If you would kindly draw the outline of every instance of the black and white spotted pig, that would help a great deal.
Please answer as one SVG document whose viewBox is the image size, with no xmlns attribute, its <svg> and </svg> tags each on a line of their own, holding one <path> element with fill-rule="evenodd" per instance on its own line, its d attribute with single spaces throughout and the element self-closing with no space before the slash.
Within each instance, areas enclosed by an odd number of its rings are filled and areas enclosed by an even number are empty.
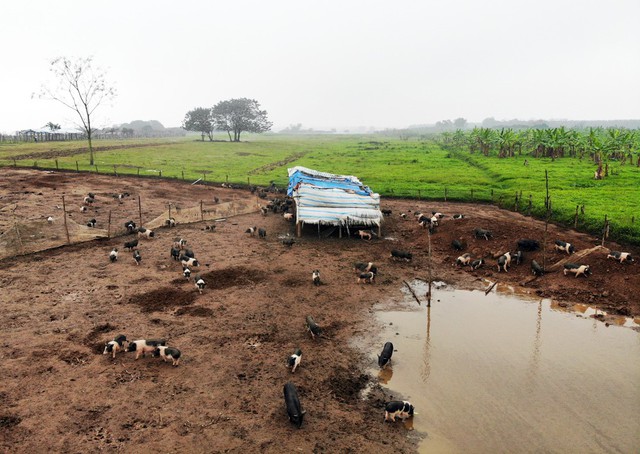
<svg viewBox="0 0 640 454">
<path fill-rule="evenodd" d="M 199 263 L 197 259 L 188 257 L 184 255 L 181 255 L 180 258 L 181 263 L 183 267 L 199 267 Z"/>
<path fill-rule="evenodd" d="M 319 286 L 321 283 L 320 278 L 320 274 L 319 270 L 314 270 L 312 273 L 312 281 L 314 285 Z"/>
<path fill-rule="evenodd" d="M 125 335 L 119 334 L 121 335 L 116 336 L 113 340 L 106 343 L 105 348 L 103 352 L 104 355 L 111 353 L 113 358 L 115 358 L 117 351 L 124 351 L 128 345 L 128 343 Z"/>
<path fill-rule="evenodd" d="M 165 220 L 165 225 L 171 228 L 176 226 L 176 223 L 175 218 L 172 217 Z"/>
<path fill-rule="evenodd" d="M 136 224 L 135 222 L 130 220 L 130 221 L 125 222 L 125 228 L 126 228 L 128 233 L 134 233 L 136 230 Z"/>
<path fill-rule="evenodd" d="M 414 406 L 410 402 L 406 401 L 392 401 L 387 403 L 385 407 L 385 415 L 384 420 L 387 421 L 395 422 L 397 417 L 398 417 L 404 421 L 406 419 L 414 415 Z"/>
<path fill-rule="evenodd" d="M 109 258 L 111 262 L 112 263 L 116 261 L 117 261 L 118 255 L 118 250 L 117 248 L 113 248 L 109 255 Z"/>
<path fill-rule="evenodd" d="M 567 253 L 568 254 L 573 254 L 575 251 L 575 247 L 570 243 L 565 242 L 560 240 L 556 240 L 555 243 L 555 249 L 558 251 L 562 251 Z"/>
<path fill-rule="evenodd" d="M 188 281 L 190 278 L 191 274 L 191 270 L 187 267 L 183 267 L 183 275 Z"/>
<path fill-rule="evenodd" d="M 622 263 L 626 261 L 627 262 L 634 262 L 634 260 L 631 255 L 631 254 L 627 252 L 611 251 L 607 254 L 607 259 L 611 258 Z"/>
<path fill-rule="evenodd" d="M 166 345 L 166 340 L 162 339 L 150 339 L 146 340 L 137 340 L 130 342 L 126 350 L 128 352 L 136 352 L 136 360 L 141 356 L 145 357 L 145 353 L 150 353 L 154 351 L 157 347 Z"/>
<path fill-rule="evenodd" d="M 244 232 L 247 233 L 251 236 L 254 236 L 257 231 L 257 227 L 256 226 L 250 227 Z"/>
<path fill-rule="evenodd" d="M 466 266 L 470 264 L 471 262 L 471 256 L 469 253 L 465 253 L 457 258 L 456 261 L 456 265 L 461 266 Z"/>
<path fill-rule="evenodd" d="M 359 276 L 357 282 L 360 283 L 366 283 L 373 284 L 373 282 L 375 277 L 375 273 L 371 271 L 368 272 L 359 274 Z"/>
<path fill-rule="evenodd" d="M 472 270 L 476 270 L 483 266 L 485 264 L 485 260 L 483 259 L 477 259 L 477 260 L 472 261 L 470 266 Z"/>
<path fill-rule="evenodd" d="M 142 237 L 149 239 L 154 237 L 155 235 L 153 231 L 149 229 L 147 229 L 143 227 L 139 227 L 138 230 L 138 236 L 139 238 Z"/>
<path fill-rule="evenodd" d="M 294 373 L 296 368 L 300 365 L 301 361 L 302 352 L 300 348 L 297 348 L 293 354 L 288 358 L 288 367 L 292 368 L 291 369 L 291 372 Z"/>
<path fill-rule="evenodd" d="M 178 366 L 181 355 L 181 351 L 176 348 L 162 345 L 155 348 L 152 352 L 152 357 L 161 357 L 165 362 L 171 358 L 173 366 Z"/>
<path fill-rule="evenodd" d="M 196 276 L 195 281 L 195 285 L 201 295 L 206 285 L 205 281 L 200 277 L 198 276 Z"/>
<path fill-rule="evenodd" d="M 90 220 L 89 220 L 86 225 L 91 228 L 95 228 L 97 222 L 95 218 Z"/>
<path fill-rule="evenodd" d="M 283 390 L 286 409 L 290 422 L 298 428 L 301 428 L 303 422 L 303 418 L 307 411 L 302 410 L 301 406 L 295 385 L 288 381 L 284 386 Z"/>
<path fill-rule="evenodd" d="M 510 252 L 507 252 L 499 257 L 498 260 L 498 272 L 502 271 L 507 272 L 510 265 L 511 260 L 511 256 Z"/>
<path fill-rule="evenodd" d="M 383 347 L 383 349 L 380 355 L 378 355 L 378 364 L 380 368 L 384 369 L 390 363 L 394 348 L 392 342 L 386 342 Z"/>
<path fill-rule="evenodd" d="M 395 249 L 391 251 L 391 258 L 396 259 L 402 259 L 407 261 L 411 261 L 412 259 L 412 253 Z"/>
<path fill-rule="evenodd" d="M 136 264 L 137 265 L 139 265 L 142 259 L 141 255 L 138 249 L 135 249 L 133 253 L 133 257 Z"/>
<path fill-rule="evenodd" d="M 359 273 L 363 273 L 371 271 L 377 274 L 377 268 L 374 264 L 373 262 L 364 263 L 362 262 L 356 262 L 354 265 L 354 271 Z"/>
<path fill-rule="evenodd" d="M 459 219 L 463 219 L 465 216 L 462 214 L 454 214 L 452 217 L 452 218 L 457 220 Z"/>
<path fill-rule="evenodd" d="M 574 273 L 576 278 L 580 275 L 584 275 L 586 277 L 591 274 L 591 271 L 589 265 L 581 265 L 570 263 L 565 263 L 563 272 L 566 277 L 568 271 L 569 272 Z"/>
</svg>

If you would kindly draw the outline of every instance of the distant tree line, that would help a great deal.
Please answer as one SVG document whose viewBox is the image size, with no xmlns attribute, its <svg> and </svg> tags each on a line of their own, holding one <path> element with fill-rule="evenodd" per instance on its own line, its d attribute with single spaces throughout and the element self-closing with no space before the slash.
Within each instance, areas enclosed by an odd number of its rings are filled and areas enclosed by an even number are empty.
<svg viewBox="0 0 640 454">
<path fill-rule="evenodd" d="M 213 131 L 223 131 L 227 133 L 230 141 L 239 142 L 242 132 L 261 133 L 271 130 L 272 124 L 268 119 L 266 110 L 261 110 L 258 101 L 246 98 L 237 98 L 219 102 L 212 108 L 199 107 L 187 112 L 182 125 L 183 129 L 200 133 L 204 142 L 206 136 L 213 142 Z"/>
</svg>

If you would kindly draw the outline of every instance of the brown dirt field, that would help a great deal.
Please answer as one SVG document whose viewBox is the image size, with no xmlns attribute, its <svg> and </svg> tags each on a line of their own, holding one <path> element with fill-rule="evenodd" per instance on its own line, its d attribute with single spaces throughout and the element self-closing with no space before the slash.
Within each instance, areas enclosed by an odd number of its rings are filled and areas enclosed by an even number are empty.
<svg viewBox="0 0 640 454">
<path fill-rule="evenodd" d="M 401 424 L 382 423 L 384 402 L 392 397 L 376 384 L 377 378 L 363 374 L 367 355 L 351 347 L 352 336 L 375 335 L 377 329 L 370 314 L 373 305 L 399 298 L 403 280 L 428 277 L 427 237 L 414 220 L 401 220 L 398 213 L 419 210 L 466 214 L 465 220 L 445 219 L 439 231 L 432 236 L 433 277 L 464 288 L 485 288 L 492 279 L 556 301 L 563 306 L 586 302 L 609 312 L 604 321 L 617 314 L 640 316 L 638 264 L 617 264 L 600 249 L 580 260 L 593 268 L 590 278 L 575 278 L 556 271 L 528 283 L 532 258 L 542 263 L 542 252 L 528 253 L 524 265 L 512 266 L 508 273 L 497 273 L 494 256 L 514 247 L 517 238 L 543 239 L 544 223 L 490 206 L 383 199 L 383 207 L 394 210 L 383 226 L 383 239 L 318 238 L 311 226 L 291 248 L 284 247 L 277 236 L 293 232 L 293 226 L 278 215 L 245 214 L 216 223 L 215 231 L 203 230 L 212 221 L 158 229 L 156 239 L 140 240 L 141 266 L 121 247 L 130 237 L 96 240 L 0 261 L 0 322 L 2 337 L 3 378 L 0 382 L 0 449 L 11 452 L 55 451 L 60 452 L 114 451 L 119 452 L 413 452 L 420 436 Z M 62 192 L 77 205 L 88 191 L 98 194 L 94 210 L 100 224 L 109 209 L 116 225 L 137 217 L 137 195 L 143 200 L 143 220 L 160 216 L 169 202 L 188 206 L 202 199 L 251 200 L 249 192 L 159 180 L 0 169 L 0 207 L 18 203 L 21 218 L 44 219 L 55 209 Z M 135 360 L 132 353 L 119 353 L 114 361 L 102 352 L 104 343 L 122 332 L 130 339 L 165 338 L 184 353 L 179 368 L 150 357 Z M 169 250 L 174 237 L 185 237 L 201 263 L 199 270 L 208 286 L 200 296 L 192 282 L 183 278 L 180 264 L 171 260 Z M 566 257 L 550 250 L 555 238 L 574 242 L 579 252 L 597 245 L 597 238 L 549 225 L 547 267 Z M 288 423 L 281 389 L 287 380 L 296 384 L 306 416 L 301 431 Z M 452 266 L 459 253 L 450 248 L 451 240 L 462 237 L 474 257 L 487 257 L 488 264 L 477 272 Z M 358 285 L 351 265 L 357 261 L 374 261 L 380 269 L 374 285 Z M 326 336 L 312 341 L 304 327 L 305 315 L 313 315 Z M 301 367 L 292 375 L 284 361 L 299 346 L 303 352 Z M 392 248 L 413 251 L 412 263 L 390 261 L 389 252 Z M 494 238 L 489 241 L 472 238 L 475 226 L 493 230 Z M 247 236 L 247 226 L 266 227 L 267 240 Z M 10 230 L 12 216 L 1 210 L 0 231 Z M 313 287 L 310 272 L 319 268 L 324 285 Z M 112 247 L 120 248 L 119 260 L 111 265 L 107 256 Z M 109 194 L 128 191 L 132 196 L 120 204 Z M 606 245 L 638 256 L 638 249 Z M 359 391 L 370 385 L 374 390 L 361 399 Z"/>
</svg>

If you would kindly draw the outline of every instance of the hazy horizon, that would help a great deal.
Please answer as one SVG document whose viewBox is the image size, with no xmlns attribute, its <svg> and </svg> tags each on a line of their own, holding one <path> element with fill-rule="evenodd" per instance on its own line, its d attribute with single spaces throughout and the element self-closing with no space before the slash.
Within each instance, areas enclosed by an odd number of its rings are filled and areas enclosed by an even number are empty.
<svg viewBox="0 0 640 454">
<path fill-rule="evenodd" d="M 491 116 L 497 120 L 542 120 L 562 119 L 582 121 L 640 119 L 640 29 L 635 22 L 640 15 L 640 1 L 576 2 L 543 0 L 535 5 L 498 0 L 481 3 L 465 0 L 451 2 L 403 1 L 393 4 L 368 1 L 305 3 L 291 1 L 184 2 L 179 5 L 169 1 L 110 2 L 108 8 L 98 3 L 77 4 L 69 0 L 53 4 L 38 0 L 3 5 L 5 19 L 0 35 L 5 45 L 0 90 L 0 131 L 10 133 L 20 129 L 43 127 L 49 121 L 71 128 L 74 113 L 56 102 L 30 98 L 49 78 L 49 62 L 57 56 L 78 57 L 94 56 L 94 64 L 107 70 L 107 78 L 119 92 L 112 104 L 101 106 L 94 117 L 97 128 L 139 120 L 158 120 L 166 127 L 180 126 L 186 112 L 196 107 L 209 107 L 224 99 L 243 97 L 256 99 L 274 124 L 273 132 L 299 122 L 306 129 L 328 130 L 401 128 L 461 117 L 476 124 Z"/>
</svg>

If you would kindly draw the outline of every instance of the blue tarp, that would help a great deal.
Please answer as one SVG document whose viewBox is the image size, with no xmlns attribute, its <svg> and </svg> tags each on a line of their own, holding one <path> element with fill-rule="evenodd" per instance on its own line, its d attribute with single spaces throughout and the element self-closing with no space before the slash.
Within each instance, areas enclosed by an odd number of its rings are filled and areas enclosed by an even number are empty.
<svg viewBox="0 0 640 454">
<path fill-rule="evenodd" d="M 289 170 L 289 182 L 287 195 L 292 196 L 294 190 L 300 183 L 309 184 L 321 188 L 331 188 L 340 189 L 362 195 L 371 195 L 372 191 L 368 187 L 363 185 L 356 177 L 350 176 L 336 175 L 328 174 L 301 167 L 296 167 Z"/>
</svg>

